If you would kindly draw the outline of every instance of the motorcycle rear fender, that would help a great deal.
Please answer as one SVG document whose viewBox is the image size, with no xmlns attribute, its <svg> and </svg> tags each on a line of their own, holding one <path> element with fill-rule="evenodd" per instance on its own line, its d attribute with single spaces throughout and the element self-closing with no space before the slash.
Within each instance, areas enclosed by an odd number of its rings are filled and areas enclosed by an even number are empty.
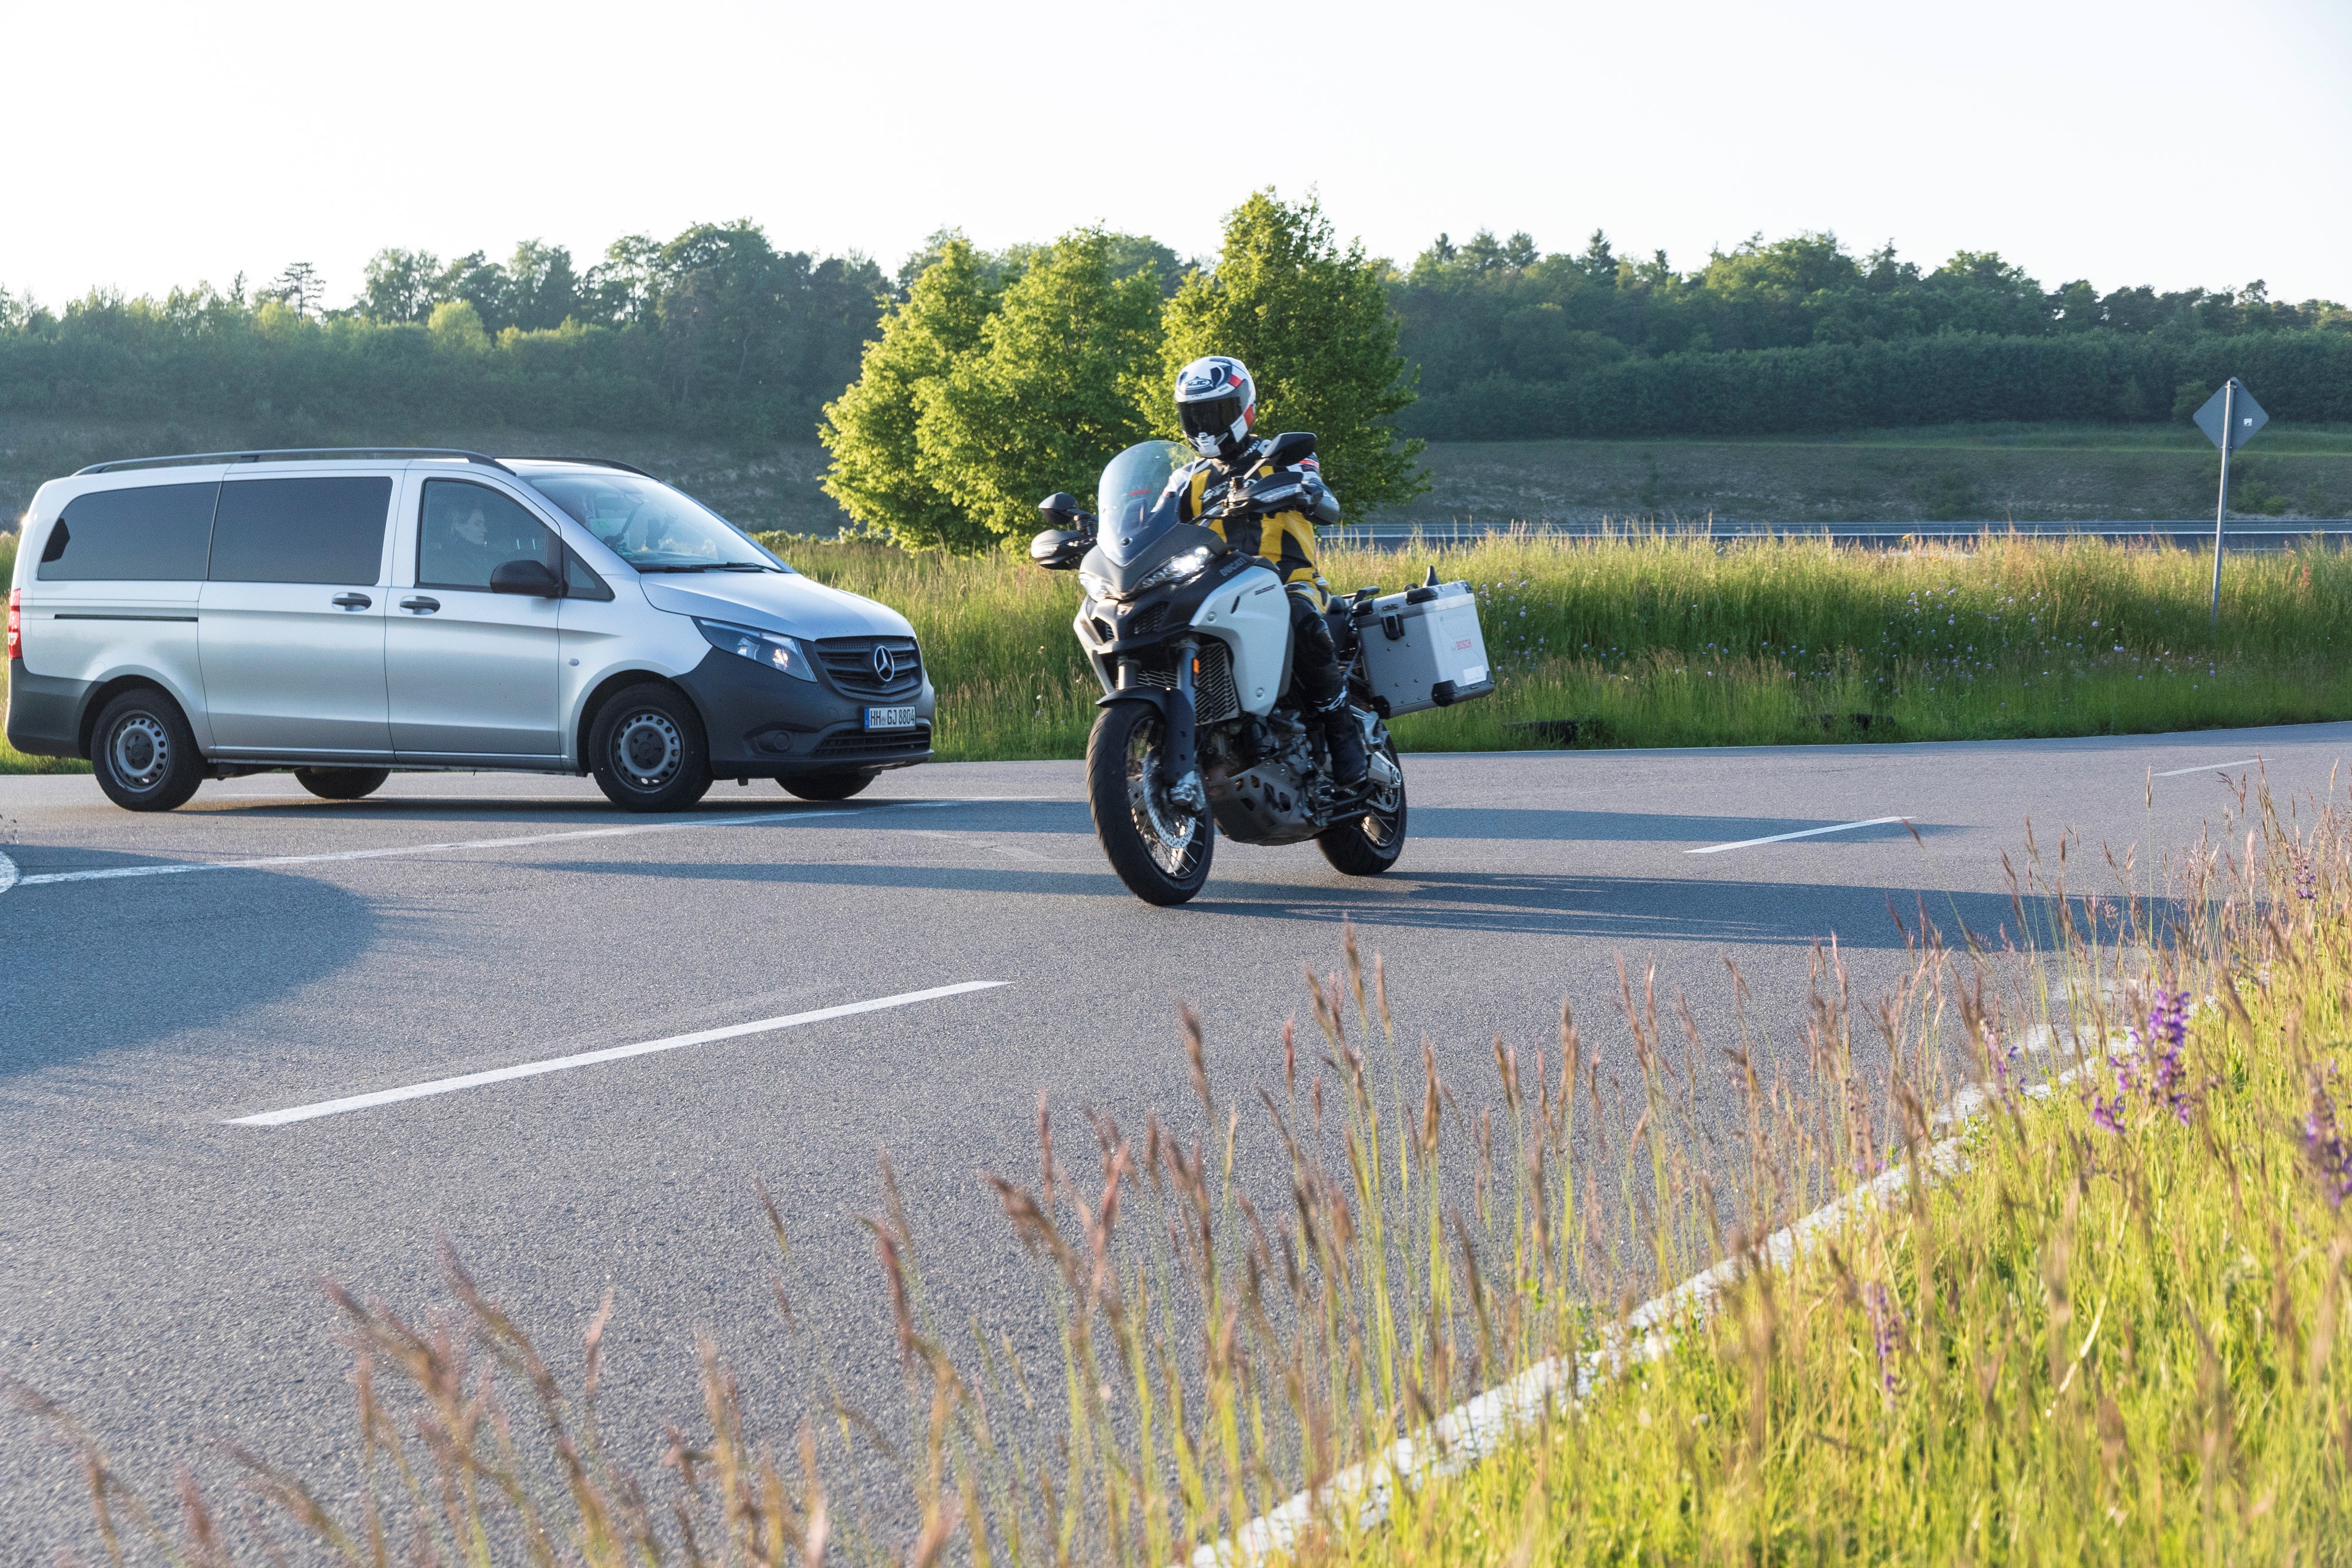
<svg viewBox="0 0 2352 1568">
<path fill-rule="evenodd" d="M 1225 642 L 1231 653 L 1234 687 L 1242 710 L 1260 717 L 1271 711 L 1281 693 L 1288 670 L 1290 630 L 1288 603 L 1279 577 L 1269 568 L 1255 567 L 1236 574 L 1204 602 L 1190 622 L 1194 630 Z"/>
</svg>

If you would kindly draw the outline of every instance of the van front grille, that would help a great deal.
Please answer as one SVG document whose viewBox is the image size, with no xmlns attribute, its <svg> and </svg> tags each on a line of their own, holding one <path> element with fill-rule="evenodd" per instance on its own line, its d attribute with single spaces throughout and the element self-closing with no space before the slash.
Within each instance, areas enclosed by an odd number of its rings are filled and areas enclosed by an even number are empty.
<svg viewBox="0 0 2352 1568">
<path fill-rule="evenodd" d="M 923 675 L 919 648 L 912 637 L 846 637 L 817 640 L 813 645 L 816 657 L 836 687 L 851 695 L 890 698 L 913 695 L 920 690 Z M 891 656 L 891 676 L 887 681 L 877 674 L 875 662 L 877 648 L 887 649 Z"/>
</svg>

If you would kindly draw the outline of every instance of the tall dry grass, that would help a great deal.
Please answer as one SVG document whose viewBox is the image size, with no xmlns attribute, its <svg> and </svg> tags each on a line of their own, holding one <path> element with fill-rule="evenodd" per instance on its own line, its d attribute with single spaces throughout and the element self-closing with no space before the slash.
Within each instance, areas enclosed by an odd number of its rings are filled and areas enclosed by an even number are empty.
<svg viewBox="0 0 2352 1568">
<path fill-rule="evenodd" d="M 1713 1039 L 1647 975 L 1622 980 L 1607 1061 L 1565 1006 L 1555 1038 L 1496 1045 L 1485 1090 L 1445 1079 L 1431 1043 L 1398 1026 L 1379 957 L 1307 977 L 1308 1023 L 1269 1042 L 1250 1083 L 1213 1082 L 1195 1017 L 1179 1019 L 1194 1099 L 1136 1127 L 1039 1119 L 1037 1169 L 992 1178 L 1007 1222 L 1030 1252 L 1059 1353 L 1036 1365 L 921 1270 L 922 1238 L 885 1159 L 875 1212 L 875 1332 L 894 1340 L 906 1375 L 898 1503 L 853 1502 L 840 1479 L 875 1471 L 878 1427 L 850 1413 L 784 1295 L 774 1334 L 811 1368 L 796 1406 L 752 1412 L 706 1341 L 699 1412 L 680 1411 L 666 1452 L 618 1450 L 598 1406 L 600 1312 L 572 1381 L 452 1259 L 457 1314 L 430 1323 L 335 1291 L 352 1343 L 356 1496 L 333 1496 L 258 1455 L 242 1456 L 253 1491 L 315 1550 L 352 1563 L 937 1561 L 1166 1563 L 1224 1540 L 1300 1488 L 1318 1488 L 1477 1390 L 1536 1365 L 1580 1369 L 1584 1387 L 1467 1474 L 1403 1489 L 1386 1524 L 1326 1512 L 1291 1547 L 1310 1561 L 2340 1562 L 2352 1549 L 2352 1358 L 2342 1354 L 2352 1168 L 2342 1124 L 2352 1026 L 2352 813 L 2342 798 L 2277 804 L 2257 788 L 2214 839 L 2158 875 L 2063 839 L 2017 869 L 2015 928 L 2049 940 L 1995 951 L 1916 917 L 1906 975 L 1888 996 L 1856 1003 L 1834 951 L 1820 953 L 1800 1066 L 1776 1071 L 1761 1019 Z M 67 1412 L 20 1387 L 18 1401 L 77 1444 L 106 1547 L 206 1563 L 265 1559 L 191 1481 L 168 1514 L 117 1473 Z M 1812 1250 L 1774 1263 L 1764 1238 L 1893 1169 L 1909 1179 L 1823 1228 Z M 1636 1312 L 1636 1304 L 1705 1267 L 1726 1267 L 1723 1289 Z M 1970 1079 L 1984 1113 L 1956 1135 L 1937 1113 Z M 1735 1117 L 1702 1112 L 1727 1079 Z M 780 1249 L 790 1217 L 766 1206 Z"/>
<path fill-rule="evenodd" d="M 1335 588 L 1407 586 L 1429 570 L 1475 584 L 1500 689 L 1493 698 L 1400 719 L 1395 730 L 1405 749 L 1502 749 L 1559 745 L 1574 720 L 1576 745 L 1685 746 L 2121 734 L 2352 717 L 2352 562 L 2323 547 L 2230 559 L 2220 629 L 2208 622 L 2210 558 L 2174 549 L 2101 540 L 2003 538 L 1886 551 L 1839 548 L 1819 539 L 1728 541 L 1652 535 L 1584 540 L 1497 533 L 1465 549 L 1326 551 L 1321 566 Z M 950 759 L 1080 756 L 1098 694 L 1069 628 L 1077 585 L 1010 557 L 910 557 L 872 543 L 782 540 L 782 554 L 813 575 L 901 608 L 923 640 L 940 694 L 940 754 Z"/>
</svg>

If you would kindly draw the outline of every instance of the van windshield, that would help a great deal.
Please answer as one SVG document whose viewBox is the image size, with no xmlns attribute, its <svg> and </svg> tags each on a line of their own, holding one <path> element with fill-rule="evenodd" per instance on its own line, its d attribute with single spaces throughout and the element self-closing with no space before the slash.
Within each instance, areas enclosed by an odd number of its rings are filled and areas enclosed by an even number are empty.
<svg viewBox="0 0 2352 1568">
<path fill-rule="evenodd" d="M 657 480 L 621 471 L 552 469 L 526 472 L 528 482 L 631 566 L 648 571 L 694 571 L 718 569 L 789 570 L 778 559 L 707 507 Z"/>
</svg>

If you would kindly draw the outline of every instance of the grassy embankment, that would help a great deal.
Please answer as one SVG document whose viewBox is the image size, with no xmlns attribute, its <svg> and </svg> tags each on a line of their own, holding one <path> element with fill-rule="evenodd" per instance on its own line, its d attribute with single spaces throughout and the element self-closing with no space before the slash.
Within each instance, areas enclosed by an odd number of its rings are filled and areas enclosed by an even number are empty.
<svg viewBox="0 0 2352 1568">
<path fill-rule="evenodd" d="M 2092 905 L 2056 879 L 2083 854 L 2037 854 L 2024 864 L 2020 927 L 2055 932 L 2044 951 L 1953 956 L 1925 933 L 1907 977 L 1882 1005 L 1851 1006 L 1834 957 L 1823 959 L 1800 1051 L 1767 1045 L 1756 1019 L 1719 1040 L 1633 982 L 1603 1046 L 1563 1016 L 1557 1042 L 1496 1050 L 1490 1092 L 1443 1082 L 1433 1052 L 1400 1042 L 1379 961 L 1313 980 L 1308 1045 L 1268 1040 L 1244 1085 L 1211 1078 L 1194 1022 L 1183 1020 L 1198 1104 L 1042 1146 L 1039 1180 L 991 1178 L 1038 1266 L 1059 1349 L 1030 1358 L 919 1268 L 924 1244 L 884 1165 L 874 1321 L 851 1335 L 896 1342 L 907 1375 L 899 1411 L 844 1411 L 820 1325 L 792 1312 L 786 1267 L 774 1341 L 803 1408 L 746 1411 L 733 1376 L 705 1349 L 702 1411 L 637 1453 L 597 1404 L 599 1312 L 584 1350 L 548 1357 L 452 1263 L 457 1313 L 436 1327 L 333 1291 L 358 1355 L 353 1454 L 324 1492 L 260 1458 L 239 1458 L 278 1524 L 358 1563 L 676 1561 L 768 1565 L 850 1560 L 1169 1563 L 1523 1369 L 1583 1366 L 1588 1386 L 1531 1416 L 1467 1473 L 1401 1491 L 1387 1521 L 1362 1529 L 1344 1516 L 1291 1542 L 1300 1561 L 1409 1565 L 1492 1562 L 2342 1563 L 2352 1553 L 2352 1354 L 2345 1354 L 2352 1197 L 2352 826 L 2343 797 L 2284 817 L 2264 797 L 2166 875 L 2122 872 Z M 154 1532 L 210 1564 L 266 1560 L 249 1521 L 205 1502 L 193 1473 Z M 150 1532 L 131 1489 L 59 1409 L 19 1386 L 18 1403 L 76 1438 L 104 1518 L 132 1537 Z M 1882 1188 L 1772 1267 L 1758 1239 L 1868 1179 Z M 1725 1287 L 1643 1323 L 1632 1306 L 1700 1268 L 1728 1262 Z M 1953 1064 L 1991 1091 L 1954 1146 L 1929 1111 L 1954 1092 Z M 904 1487 L 828 1487 L 848 1448 L 880 1462 Z"/>
<path fill-rule="evenodd" d="M 1950 739 L 2141 732 L 2352 717 L 2352 671 L 2336 643 L 2352 640 L 2352 559 L 2323 550 L 2235 558 L 2229 563 L 2220 632 L 2208 625 L 2210 557 L 2090 541 L 1992 540 L 1977 549 L 1874 553 L 1798 540 L 1717 547 L 1661 538 L 1589 543 L 1501 537 L 1449 552 L 1328 552 L 1323 566 L 1335 587 L 1416 582 L 1426 567 L 1475 584 L 1500 689 L 1496 697 L 1400 720 L 1396 732 L 1406 749 L 1492 749 L 1560 744 L 1565 732 L 1538 721 L 1575 721 L 1579 746 L 1782 744 L 1867 738 Z M 1067 623 L 1076 602 L 1076 581 L 1010 559 L 922 559 L 861 543 L 778 541 L 784 556 L 813 575 L 902 608 L 921 635 L 941 693 L 941 755 L 960 758 L 1080 756 L 1097 695 Z"/>
</svg>

